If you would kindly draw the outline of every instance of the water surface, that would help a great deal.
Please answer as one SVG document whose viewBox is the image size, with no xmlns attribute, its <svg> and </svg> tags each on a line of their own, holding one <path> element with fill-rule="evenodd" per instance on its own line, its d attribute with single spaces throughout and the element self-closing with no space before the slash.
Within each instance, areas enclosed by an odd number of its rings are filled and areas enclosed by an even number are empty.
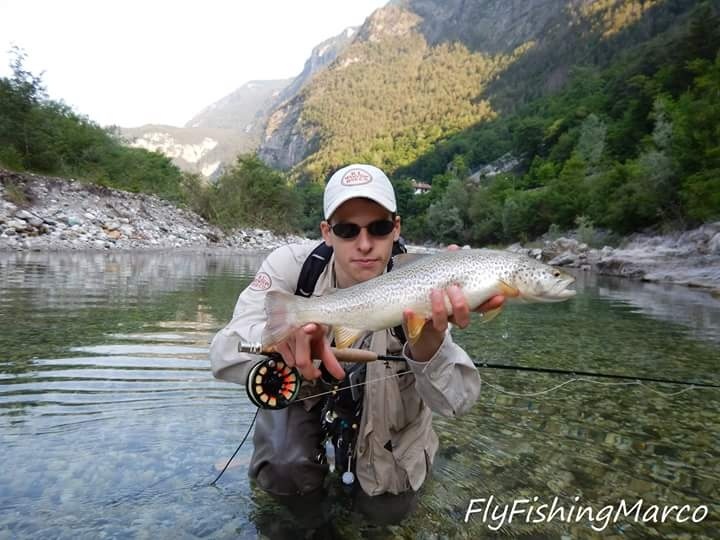
<svg viewBox="0 0 720 540">
<path fill-rule="evenodd" d="M 216 474 L 215 464 L 230 457 L 252 420 L 254 410 L 241 387 L 212 379 L 206 351 L 212 335 L 230 318 L 237 294 L 248 284 L 261 261 L 262 255 L 167 253 L 0 253 L 0 439 L 4 461 L 0 473 L 0 538 L 298 538 L 297 523 L 271 500 L 248 484 L 247 467 L 253 444 L 249 440 L 216 488 L 208 486 Z M 331 479 L 333 528 L 343 538 L 455 538 L 500 537 L 535 538 L 598 538 L 588 522 L 528 523 L 516 520 L 496 530 L 477 513 L 463 521 L 471 499 L 489 498 L 505 504 L 520 499 L 599 508 L 625 500 L 629 507 L 641 498 L 645 505 L 707 505 L 710 514 L 700 523 L 637 523 L 627 518 L 608 525 L 602 535 L 620 538 L 713 538 L 720 527 L 720 391 L 661 385 L 648 385 L 483 369 L 483 395 L 469 414 L 457 419 L 435 418 L 441 446 L 431 479 L 423 489 L 418 510 L 399 527 L 369 527 L 350 510 L 351 502 Z M 486 325 L 476 323 L 454 336 L 474 358 L 497 363 L 595 371 L 720 383 L 720 302 L 701 290 L 579 275 L 577 298 L 558 305 L 510 305 L 498 319 Z"/>
</svg>

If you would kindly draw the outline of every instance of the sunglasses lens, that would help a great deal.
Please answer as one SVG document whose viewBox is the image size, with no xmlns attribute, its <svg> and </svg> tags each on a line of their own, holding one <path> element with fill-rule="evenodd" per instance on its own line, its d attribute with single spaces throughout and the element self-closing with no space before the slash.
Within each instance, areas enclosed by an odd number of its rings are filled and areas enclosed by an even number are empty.
<svg viewBox="0 0 720 540">
<path fill-rule="evenodd" d="M 352 239 L 359 235 L 360 232 L 363 227 L 353 223 L 339 223 L 332 226 L 332 230 L 335 235 L 344 239 Z M 382 237 L 391 233 L 394 228 L 394 222 L 390 220 L 378 220 L 366 226 L 368 233 L 373 236 Z"/>
<path fill-rule="evenodd" d="M 357 224 L 351 223 L 338 223 L 331 227 L 335 235 L 341 238 L 350 239 L 356 237 L 360 232 L 361 228 Z"/>
<path fill-rule="evenodd" d="M 384 236 L 388 235 L 392 231 L 394 227 L 394 223 L 389 220 L 381 220 L 369 224 L 367 228 L 369 234 L 376 236 Z"/>
</svg>

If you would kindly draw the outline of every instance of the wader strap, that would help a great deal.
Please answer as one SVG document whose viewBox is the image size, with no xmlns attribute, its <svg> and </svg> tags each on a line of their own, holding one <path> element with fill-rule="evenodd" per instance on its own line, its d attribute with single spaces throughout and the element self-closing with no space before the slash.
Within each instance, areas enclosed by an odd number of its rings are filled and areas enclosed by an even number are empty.
<svg viewBox="0 0 720 540">
<path fill-rule="evenodd" d="M 333 248 L 322 242 L 312 252 L 307 258 L 303 265 L 299 276 L 295 295 L 306 297 L 312 296 L 317 282 L 320 276 L 326 267 L 333 253 Z"/>
</svg>

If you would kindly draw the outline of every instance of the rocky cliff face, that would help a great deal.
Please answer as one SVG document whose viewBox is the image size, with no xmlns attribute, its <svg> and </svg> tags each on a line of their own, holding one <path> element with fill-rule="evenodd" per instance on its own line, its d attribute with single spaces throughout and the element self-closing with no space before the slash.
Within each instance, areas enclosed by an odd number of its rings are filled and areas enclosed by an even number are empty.
<svg viewBox="0 0 720 540">
<path fill-rule="evenodd" d="M 301 114 L 304 102 L 302 91 L 311 80 L 314 75 L 330 66 L 335 60 L 355 38 L 358 29 L 351 27 L 314 47 L 310 56 L 306 62 L 303 70 L 279 95 L 275 103 L 275 108 L 268 116 L 258 154 L 268 164 L 279 169 L 289 169 L 314 150 L 316 146 L 314 139 L 315 129 L 302 123 Z"/>
<path fill-rule="evenodd" d="M 541 39 L 548 29 L 549 23 L 556 19 L 566 9 L 566 5 L 579 2 L 559 2 L 555 0 L 528 0 L 524 1 L 490 0 L 473 1 L 459 0 L 448 0 L 441 2 L 434 0 L 405 0 L 397 3 L 415 13 L 422 19 L 420 30 L 430 44 L 458 41 L 472 49 L 492 53 L 511 51 L 527 42 Z"/>
<path fill-rule="evenodd" d="M 227 129 L 193 128 L 183 128 L 161 125 L 148 125 L 137 128 L 123 128 L 120 132 L 130 146 L 158 152 L 168 157 L 182 170 L 200 175 L 210 180 L 215 178 L 221 171 L 224 165 L 231 162 L 237 154 L 251 149 L 253 144 L 252 139 L 240 133 Z"/>
<path fill-rule="evenodd" d="M 303 96 L 299 94 L 282 104 L 268 119 L 264 140 L 261 144 L 258 153 L 263 161 L 273 167 L 286 170 L 294 166 L 311 153 L 312 143 L 316 132 L 311 127 L 304 124 L 301 118 L 304 102 Z"/>
<path fill-rule="evenodd" d="M 296 96 L 307 84 L 315 74 L 329 66 L 345 49 L 350 42 L 355 38 L 358 29 L 355 27 L 348 27 L 339 34 L 322 42 L 314 47 L 309 58 L 305 63 L 303 70 L 298 76 L 291 80 L 283 90 L 279 94 L 278 98 L 275 102 L 276 106 Z"/>
</svg>

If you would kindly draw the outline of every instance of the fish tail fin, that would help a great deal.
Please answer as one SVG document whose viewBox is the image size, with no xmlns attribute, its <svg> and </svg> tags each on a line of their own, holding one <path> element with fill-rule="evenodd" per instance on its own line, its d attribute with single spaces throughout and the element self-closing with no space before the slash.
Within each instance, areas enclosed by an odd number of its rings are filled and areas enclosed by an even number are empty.
<svg viewBox="0 0 720 540">
<path fill-rule="evenodd" d="M 296 315 L 296 306 L 298 299 L 295 295 L 282 291 L 268 291 L 265 296 L 265 311 L 267 319 L 266 323 L 262 336 L 262 344 L 264 348 L 273 346 L 283 341 L 299 327 Z"/>
</svg>

